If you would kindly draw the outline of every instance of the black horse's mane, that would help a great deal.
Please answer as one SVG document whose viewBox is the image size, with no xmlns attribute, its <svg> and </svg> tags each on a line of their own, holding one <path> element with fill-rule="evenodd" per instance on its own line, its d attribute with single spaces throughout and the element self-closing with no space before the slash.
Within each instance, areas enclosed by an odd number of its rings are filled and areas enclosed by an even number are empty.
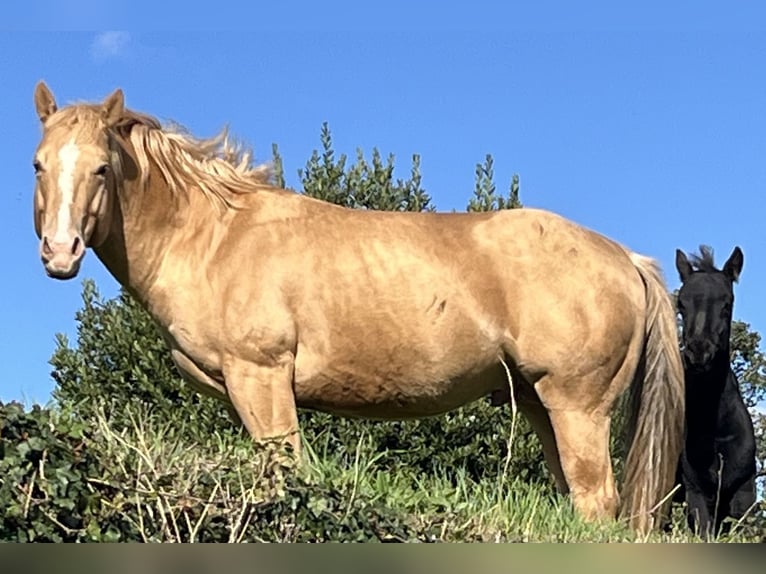
<svg viewBox="0 0 766 574">
<path fill-rule="evenodd" d="M 705 245 L 701 245 L 699 249 L 699 254 L 690 254 L 689 260 L 695 270 L 705 272 L 716 272 L 721 271 L 714 265 L 714 255 L 712 247 Z"/>
</svg>

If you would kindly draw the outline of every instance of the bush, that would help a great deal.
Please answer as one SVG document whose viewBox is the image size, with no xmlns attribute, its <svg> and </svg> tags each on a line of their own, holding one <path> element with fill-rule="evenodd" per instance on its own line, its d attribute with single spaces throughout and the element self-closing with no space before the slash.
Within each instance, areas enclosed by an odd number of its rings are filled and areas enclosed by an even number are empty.
<svg viewBox="0 0 766 574">
<path fill-rule="evenodd" d="M 98 515 L 102 502 L 99 495 L 86 479 L 99 473 L 100 463 L 86 446 L 87 426 L 80 421 L 60 419 L 52 411 L 35 406 L 28 414 L 17 402 L 0 406 L 0 505 L 3 509 L 0 527 L 0 540 L 20 542 L 48 541 L 53 542 L 82 540 L 80 532 L 87 529 L 90 539 L 95 533 L 85 517 Z M 109 539 L 110 526 L 105 524 L 105 539 Z"/>
<path fill-rule="evenodd" d="M 319 483 L 294 470 L 288 455 L 272 446 L 258 448 L 247 439 L 214 436 L 204 445 L 191 443 L 143 408 L 129 408 L 130 427 L 117 431 L 102 408 L 88 426 L 72 418 L 38 406 L 26 413 L 19 404 L 0 405 L 0 503 L 4 509 L 0 519 L 0 542 L 77 542 L 178 541 L 221 542 L 249 540 L 278 542 L 406 540 L 415 537 L 405 518 L 381 500 L 374 500 L 362 493 L 353 494 L 331 482 Z"/>
</svg>

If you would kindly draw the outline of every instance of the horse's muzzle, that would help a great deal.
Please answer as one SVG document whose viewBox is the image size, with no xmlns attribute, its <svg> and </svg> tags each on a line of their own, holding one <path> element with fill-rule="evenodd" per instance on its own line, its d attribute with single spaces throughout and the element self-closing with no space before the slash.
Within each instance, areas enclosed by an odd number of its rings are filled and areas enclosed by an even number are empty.
<svg viewBox="0 0 766 574">
<path fill-rule="evenodd" d="M 43 237 L 40 248 L 40 255 L 46 271 L 49 277 L 63 280 L 72 278 L 76 276 L 79 270 L 85 251 L 85 244 L 83 239 L 78 235 L 70 242 L 57 242 L 49 241 L 47 237 Z"/>
<path fill-rule="evenodd" d="M 683 357 L 687 366 L 697 371 L 705 371 L 709 369 L 716 353 L 716 347 L 705 340 L 705 342 L 696 344 L 687 344 L 683 351 Z"/>
</svg>

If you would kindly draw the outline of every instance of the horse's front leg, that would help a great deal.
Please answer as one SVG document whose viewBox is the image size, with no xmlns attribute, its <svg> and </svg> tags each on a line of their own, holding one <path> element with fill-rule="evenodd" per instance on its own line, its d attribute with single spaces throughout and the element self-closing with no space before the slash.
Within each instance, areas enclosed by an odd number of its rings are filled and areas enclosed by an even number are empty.
<svg viewBox="0 0 766 574">
<path fill-rule="evenodd" d="M 257 441 L 281 439 L 291 446 L 298 457 L 301 448 L 297 413 L 293 388 L 294 356 L 293 352 L 284 352 L 257 360 L 244 360 L 237 357 L 228 357 L 224 362 L 223 372 L 227 394 L 239 417 L 251 436 Z"/>
<path fill-rule="evenodd" d="M 687 485 L 686 490 L 687 512 L 687 522 L 690 530 L 705 539 L 715 535 L 714 528 L 713 514 L 710 501 L 699 489 Z"/>
<path fill-rule="evenodd" d="M 729 504 L 729 510 L 728 515 L 737 520 L 745 516 L 752 508 L 756 501 L 756 493 L 755 478 L 751 477 L 743 484 L 739 487 L 733 495 Z"/>
</svg>

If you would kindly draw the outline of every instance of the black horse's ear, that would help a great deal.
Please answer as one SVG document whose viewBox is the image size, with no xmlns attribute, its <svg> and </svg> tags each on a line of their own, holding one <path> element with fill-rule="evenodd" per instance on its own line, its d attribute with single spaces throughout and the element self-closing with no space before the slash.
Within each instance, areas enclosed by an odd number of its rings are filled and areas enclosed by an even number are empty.
<svg viewBox="0 0 766 574">
<path fill-rule="evenodd" d="M 733 282 L 737 282 L 741 273 L 743 265 L 743 254 L 739 246 L 736 246 L 729 258 L 724 265 L 722 270 L 727 277 Z"/>
<path fill-rule="evenodd" d="M 684 283 L 693 272 L 693 268 L 686 255 L 681 250 L 677 249 L 675 262 L 677 271 L 678 271 L 681 282 Z"/>
</svg>

